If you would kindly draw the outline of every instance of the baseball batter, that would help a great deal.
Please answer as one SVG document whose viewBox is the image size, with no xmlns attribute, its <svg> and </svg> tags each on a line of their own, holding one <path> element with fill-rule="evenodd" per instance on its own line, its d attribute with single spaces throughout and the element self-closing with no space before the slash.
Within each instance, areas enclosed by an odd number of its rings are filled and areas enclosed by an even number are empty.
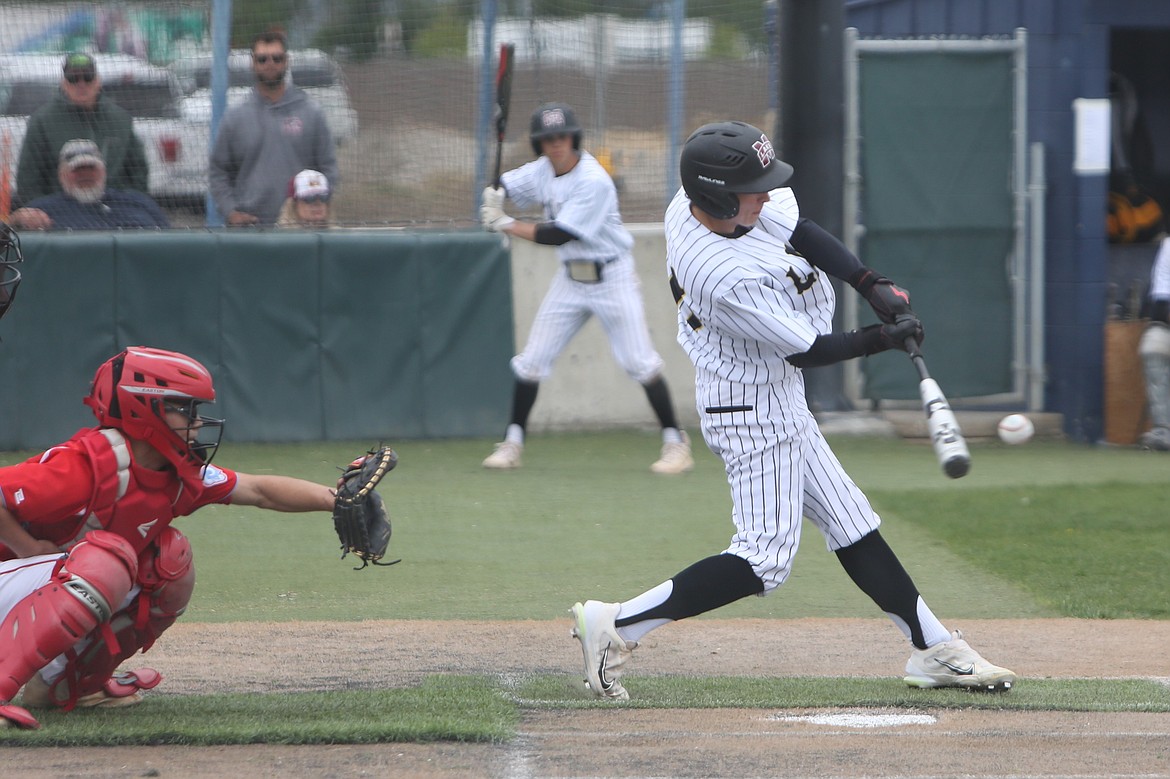
<svg viewBox="0 0 1170 779">
<path fill-rule="evenodd" d="M 667 385 L 661 374 L 663 362 L 651 343 L 631 250 L 634 241 L 620 219 L 616 189 L 608 173 L 592 155 L 581 149 L 582 131 L 571 108 L 558 102 L 540 105 L 531 117 L 530 138 L 537 159 L 501 176 L 501 188 L 485 188 L 480 218 L 487 229 L 553 247 L 563 270 L 555 275 L 535 318 L 525 348 L 510 361 L 515 380 L 511 416 L 504 440 L 482 463 L 488 469 L 520 468 L 528 418 L 536 399 L 539 383 L 550 375 L 554 361 L 591 316 L 597 316 L 610 341 L 615 358 L 628 375 L 642 385 L 663 432 L 660 458 L 650 466 L 655 473 L 676 474 L 691 470 L 693 464 L 688 437 L 679 428 Z M 522 207 L 542 205 L 545 219 L 538 223 L 519 221 L 503 213 L 505 198 Z"/>
<path fill-rule="evenodd" d="M 254 506 L 286 512 L 332 511 L 335 497 L 329 487 L 285 476 L 245 474 L 211 464 L 224 422 L 199 414 L 199 405 L 215 401 L 211 376 L 202 364 L 180 353 L 132 346 L 99 366 L 88 399 L 99 424 L 22 463 L 0 469 L 0 727 L 40 727 L 28 708 L 119 707 L 141 702 L 140 691 L 156 687 L 162 676 L 150 667 L 116 673 L 119 663 L 146 649 L 184 612 L 195 585 L 191 546 L 171 521 L 212 503 Z M 23 684 L 22 707 L 11 703 Z"/>
<path fill-rule="evenodd" d="M 591 600 L 573 605 L 573 634 L 582 645 L 587 685 L 598 697 L 629 698 L 619 679 L 623 665 L 646 633 L 667 623 L 709 611 L 749 595 L 767 595 L 789 576 L 805 516 L 818 528 L 852 580 L 892 619 L 914 646 L 904 678 L 910 686 L 1009 689 L 1016 675 L 990 663 L 935 617 L 879 531 L 880 519 L 828 446 L 806 402 L 802 369 L 903 347 L 906 339 L 923 337 L 906 292 L 864 266 L 840 242 L 800 214 L 794 192 L 782 186 L 792 174 L 760 129 L 736 121 L 701 126 L 685 142 L 679 167 L 683 186 L 666 211 L 667 271 L 678 306 L 678 339 L 696 366 L 696 402 L 706 443 L 723 460 L 732 492 L 735 532 L 725 552 L 703 559 L 650 590 L 620 604 Z M 850 282 L 870 303 L 883 323 L 845 333 L 831 333 L 836 294 L 825 273 Z"/>
</svg>

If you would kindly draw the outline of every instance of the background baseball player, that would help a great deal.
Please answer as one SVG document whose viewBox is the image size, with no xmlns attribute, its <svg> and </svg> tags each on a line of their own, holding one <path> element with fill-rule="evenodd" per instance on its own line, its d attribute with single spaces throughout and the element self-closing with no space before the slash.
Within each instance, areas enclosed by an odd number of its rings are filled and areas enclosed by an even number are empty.
<svg viewBox="0 0 1170 779">
<path fill-rule="evenodd" d="M 663 364 L 650 339 L 632 253 L 633 239 L 620 220 L 616 189 L 610 176 L 592 155 L 581 149 L 582 130 L 571 108 L 558 102 L 540 105 L 531 116 L 530 137 L 536 160 L 501 175 L 501 187 L 484 189 L 481 216 L 485 228 L 555 248 L 564 272 L 556 274 L 535 318 L 525 348 L 510 361 L 515 380 L 511 418 L 503 442 L 482 462 L 485 468 L 508 469 L 520 467 L 528 417 L 536 399 L 539 383 L 550 374 L 554 361 L 591 316 L 597 315 L 610 341 L 615 358 L 628 375 L 642 385 L 663 432 L 660 458 L 650 466 L 653 472 L 676 475 L 694 467 L 687 435 L 679 429 L 666 383 L 661 374 Z M 538 204 L 543 207 L 545 220 L 539 223 L 518 221 L 502 211 L 506 197 L 522 208 Z"/>
<path fill-rule="evenodd" d="M 1139 342 L 1139 353 L 1142 361 L 1151 429 L 1140 436 L 1139 445 L 1144 448 L 1159 451 L 1170 451 L 1170 237 L 1163 237 L 1152 267 L 1148 304 L 1150 320 Z"/>
<path fill-rule="evenodd" d="M 211 375 L 202 364 L 180 353 L 132 346 L 104 363 L 97 371 L 87 402 L 100 424 L 22 463 L 0 469 L 0 672 L 0 726 L 39 727 L 26 708 L 10 703 L 24 684 L 24 707 L 124 706 L 140 702 L 139 691 L 157 686 L 162 677 L 150 668 L 115 674 L 118 665 L 140 649 L 144 651 L 184 612 L 195 584 L 190 543 L 170 522 L 212 502 L 254 506 L 287 512 L 332 511 L 335 499 L 331 488 L 291 477 L 240 473 L 211 464 L 224 422 L 201 415 L 198 406 L 215 401 Z"/>
<path fill-rule="evenodd" d="M 921 325 L 910 308 L 909 294 L 862 265 L 840 242 L 800 215 L 793 191 L 779 188 L 790 176 L 793 168 L 776 158 L 769 139 L 757 128 L 738 122 L 723 122 L 701 127 L 685 142 L 679 167 L 683 186 L 666 210 L 668 278 L 680 308 L 678 338 L 696 366 L 696 404 L 707 445 L 724 460 L 732 492 L 735 533 L 725 552 L 703 559 L 659 585 L 621 604 L 591 600 L 573 605 L 574 634 L 581 642 L 588 685 L 597 696 L 624 699 L 629 696 L 618 678 L 623 664 L 644 634 L 669 622 L 700 614 L 750 595 L 768 594 L 787 579 L 799 541 L 803 516 L 815 524 L 853 581 L 898 625 L 915 647 L 907 664 L 905 681 L 912 686 L 1008 689 L 1016 677 L 1011 671 L 991 664 L 936 619 L 878 529 L 880 520 L 830 449 L 807 405 L 801 369 L 902 347 L 907 337 L 921 338 Z M 830 333 L 836 294 L 823 272 L 849 281 L 867 298 L 883 322 L 858 331 Z"/>
</svg>

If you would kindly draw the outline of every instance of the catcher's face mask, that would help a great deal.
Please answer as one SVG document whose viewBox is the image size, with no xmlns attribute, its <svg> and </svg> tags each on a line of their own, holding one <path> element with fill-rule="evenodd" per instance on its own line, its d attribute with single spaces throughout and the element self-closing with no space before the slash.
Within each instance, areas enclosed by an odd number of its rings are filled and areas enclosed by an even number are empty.
<svg viewBox="0 0 1170 779">
<path fill-rule="evenodd" d="M 185 439 L 192 454 L 205 464 L 209 464 L 217 451 L 221 441 L 224 423 L 224 419 L 207 416 L 200 413 L 199 408 L 201 401 L 188 398 L 167 398 L 162 401 L 162 409 L 172 430 Z"/>
<path fill-rule="evenodd" d="M 4 315 L 15 298 L 16 292 L 22 278 L 18 265 L 23 262 L 23 258 L 18 235 L 6 223 L 0 222 L 0 318 Z"/>
</svg>

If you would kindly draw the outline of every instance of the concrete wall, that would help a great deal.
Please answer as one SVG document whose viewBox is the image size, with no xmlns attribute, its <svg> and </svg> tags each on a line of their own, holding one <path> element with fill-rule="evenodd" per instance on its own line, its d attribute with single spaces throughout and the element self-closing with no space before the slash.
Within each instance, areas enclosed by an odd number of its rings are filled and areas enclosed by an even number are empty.
<svg viewBox="0 0 1170 779">
<path fill-rule="evenodd" d="M 658 426 L 642 388 L 618 367 L 600 323 L 593 317 L 560 356 L 551 377 L 542 384 L 529 424 L 530 431 L 577 429 L 595 429 L 626 426 L 654 427 Z M 694 373 L 690 360 L 676 341 L 676 308 L 667 282 L 664 233 L 662 224 L 628 225 L 636 240 L 634 254 L 652 340 L 666 363 L 664 371 L 682 425 L 694 430 L 698 419 L 694 401 Z M 524 347 L 535 314 L 555 272 L 563 272 L 552 248 L 521 240 L 511 241 L 514 320 L 517 352 Z"/>
</svg>

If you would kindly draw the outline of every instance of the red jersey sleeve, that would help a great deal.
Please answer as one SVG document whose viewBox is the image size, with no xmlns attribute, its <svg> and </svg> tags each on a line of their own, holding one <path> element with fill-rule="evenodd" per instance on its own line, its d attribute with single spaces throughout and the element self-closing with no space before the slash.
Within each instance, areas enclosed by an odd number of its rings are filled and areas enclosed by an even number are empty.
<svg viewBox="0 0 1170 779">
<path fill-rule="evenodd" d="M 49 449 L 43 454 L 16 465 L 0 468 L 0 501 L 19 521 L 30 525 L 55 524 L 67 519 L 83 517 L 88 513 L 88 504 L 94 492 L 95 478 L 89 459 L 85 454 L 71 447 L 62 446 Z"/>
<path fill-rule="evenodd" d="M 203 471 L 202 489 L 196 492 L 184 490 L 175 506 L 175 516 L 182 516 L 189 515 L 201 507 L 215 503 L 228 503 L 231 494 L 235 488 L 238 478 L 236 472 L 216 465 L 206 465 Z"/>
</svg>

